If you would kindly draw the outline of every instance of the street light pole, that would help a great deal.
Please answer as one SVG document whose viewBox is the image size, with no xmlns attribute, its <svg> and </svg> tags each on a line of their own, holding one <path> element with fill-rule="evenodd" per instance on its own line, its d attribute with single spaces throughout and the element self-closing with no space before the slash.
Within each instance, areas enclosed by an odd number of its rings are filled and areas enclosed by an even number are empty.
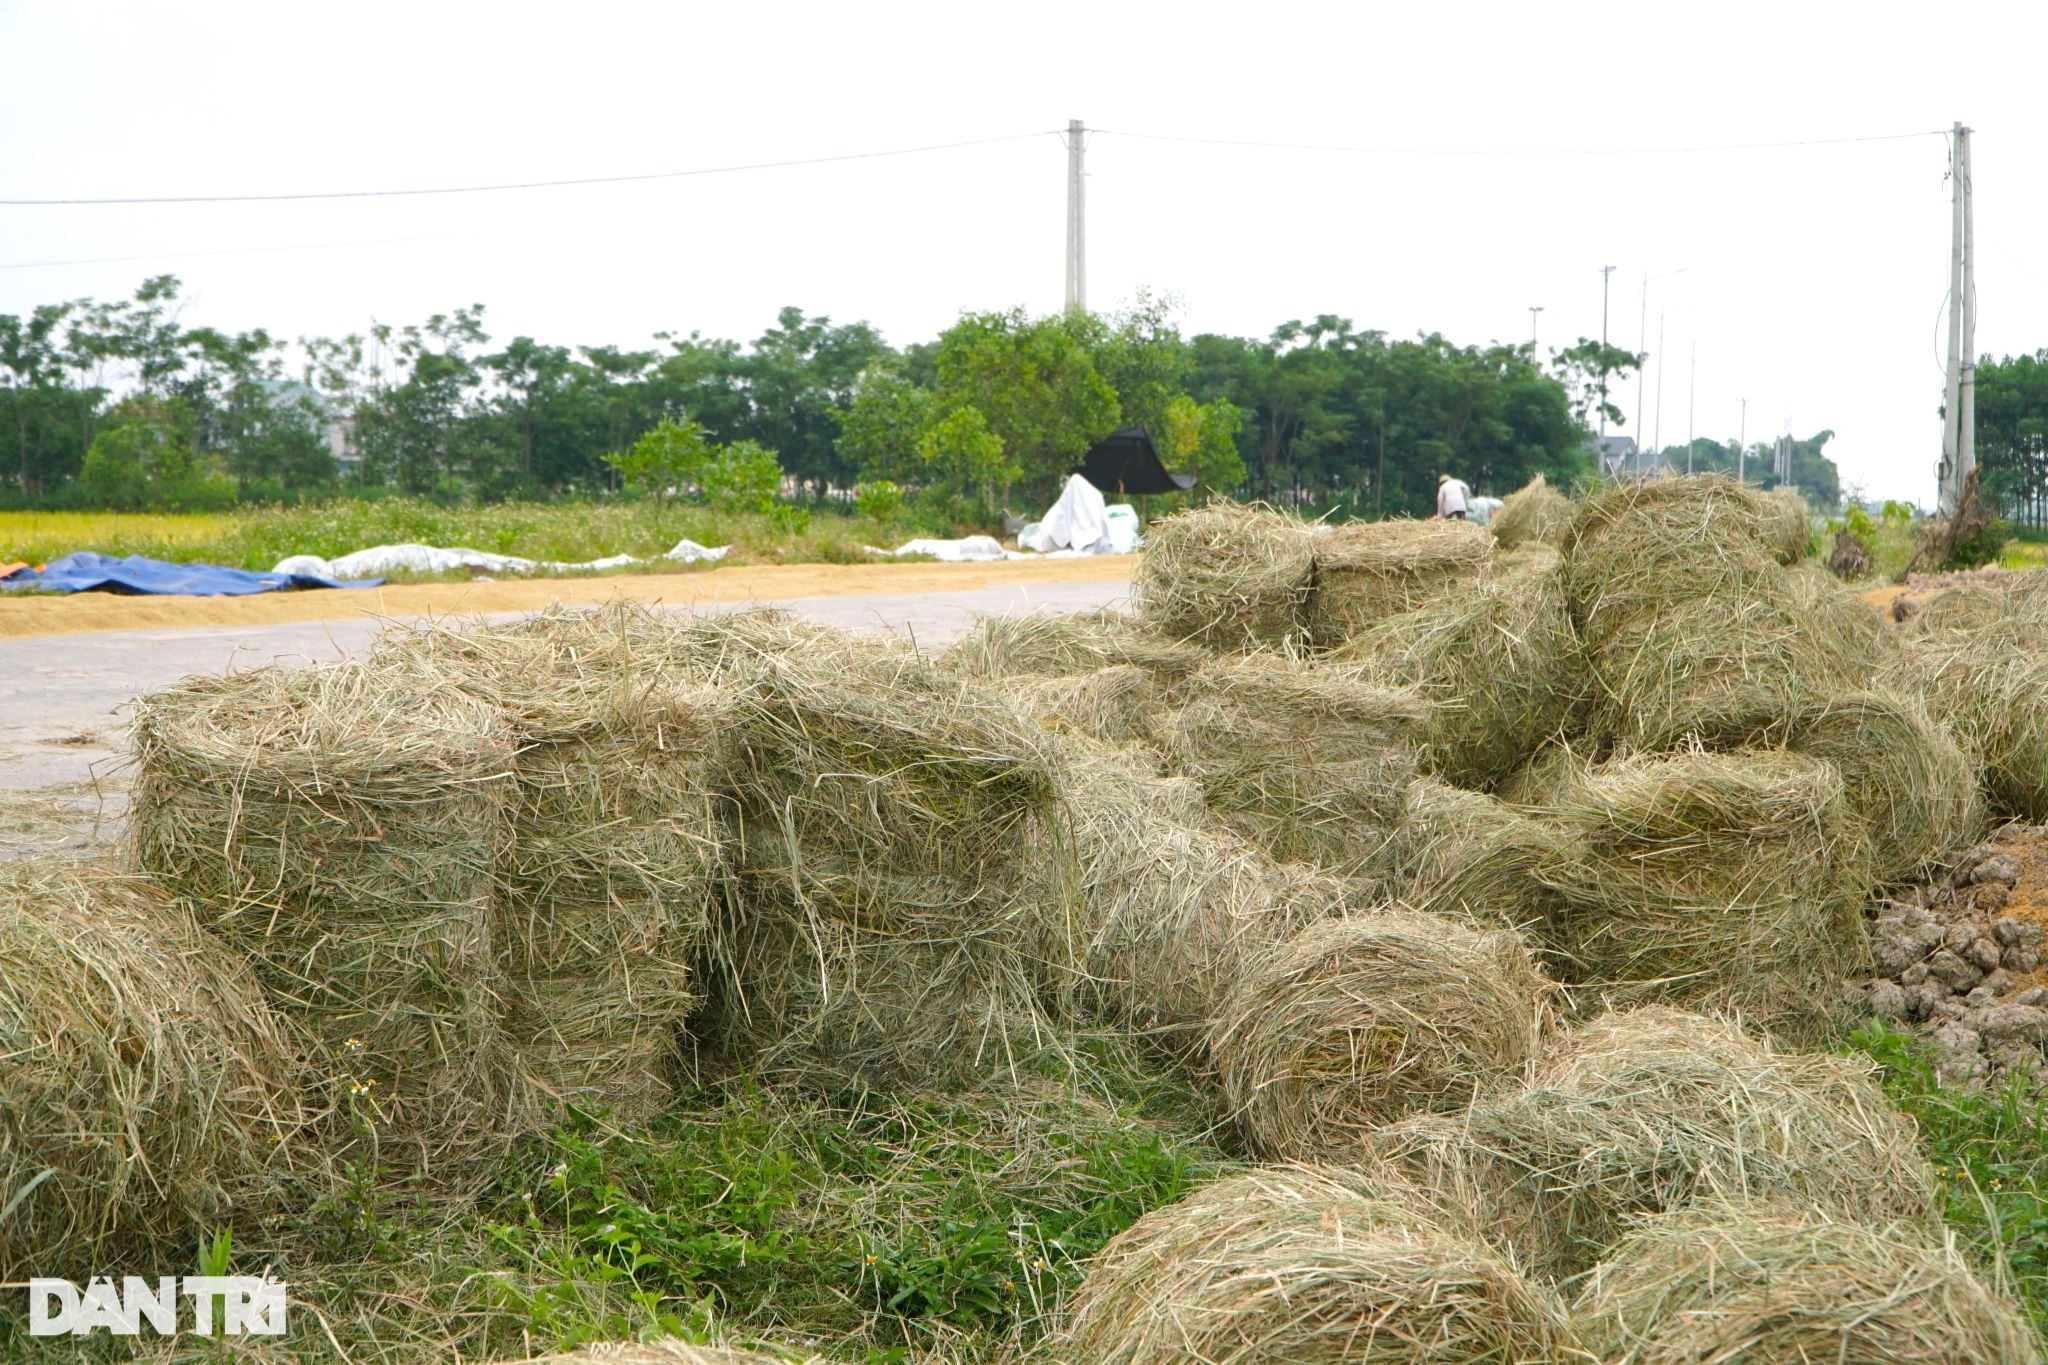
<svg viewBox="0 0 2048 1365">
<path fill-rule="evenodd" d="M 1532 345 L 1532 356 L 1538 341 L 1537 329 L 1538 321 L 1537 315 L 1544 310 L 1544 306 L 1539 305 L 1529 307 L 1532 329 L 1531 337 Z"/>
</svg>

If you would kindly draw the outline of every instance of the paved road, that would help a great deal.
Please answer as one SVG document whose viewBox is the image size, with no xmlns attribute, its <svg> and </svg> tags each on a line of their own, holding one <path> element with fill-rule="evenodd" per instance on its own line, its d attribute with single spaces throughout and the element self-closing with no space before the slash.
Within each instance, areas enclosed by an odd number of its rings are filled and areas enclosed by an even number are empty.
<svg viewBox="0 0 2048 1365">
<path fill-rule="evenodd" d="M 120 755 L 122 707 L 136 696 L 192 673 L 212 673 L 270 663 L 330 660 L 362 651 L 381 627 L 379 622 L 356 619 L 344 621 L 103 633 L 0 640 L 0 789 L 28 789 L 79 781 L 114 768 Z M 922 646 L 937 648 L 958 637 L 976 614 L 1081 610 L 1123 602 L 1129 589 L 1123 582 L 1012 584 L 971 591 L 892 595 L 847 595 L 777 601 L 811 620 L 854 628 L 906 632 Z"/>
</svg>

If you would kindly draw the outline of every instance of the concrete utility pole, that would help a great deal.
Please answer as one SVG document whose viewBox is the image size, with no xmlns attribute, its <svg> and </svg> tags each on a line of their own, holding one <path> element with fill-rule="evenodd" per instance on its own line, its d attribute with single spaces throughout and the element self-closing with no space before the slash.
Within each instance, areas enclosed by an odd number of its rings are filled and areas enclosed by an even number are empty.
<svg viewBox="0 0 2048 1365">
<path fill-rule="evenodd" d="M 1085 175 L 1084 171 L 1085 129 L 1080 119 L 1070 119 L 1066 138 L 1068 157 L 1065 305 L 1068 310 L 1086 308 L 1085 227 Z"/>
<path fill-rule="evenodd" d="M 1655 432 L 1653 443 L 1657 454 L 1661 457 L 1661 417 L 1663 386 L 1664 360 L 1665 315 L 1660 307 L 1658 366 L 1659 378 L 1658 399 L 1655 409 Z"/>
<path fill-rule="evenodd" d="M 1744 396 L 1741 400 L 1741 418 L 1737 446 L 1737 472 L 1738 482 L 1745 482 L 1746 438 L 1746 412 L 1747 400 Z"/>
<path fill-rule="evenodd" d="M 1538 314 L 1544 310 L 1544 306 L 1529 306 L 1532 326 L 1532 353 L 1538 342 Z"/>
<path fill-rule="evenodd" d="M 1695 429 L 1696 395 L 1697 344 L 1695 337 L 1691 344 L 1691 352 L 1689 374 L 1688 419 L 1688 437 L 1686 451 L 1686 474 L 1693 474 Z"/>
<path fill-rule="evenodd" d="M 1608 328 L 1609 278 L 1616 267 L 1612 265 L 1600 267 L 1603 278 L 1603 301 L 1601 342 L 1604 349 L 1608 343 Z M 1600 402 L 1601 410 L 1599 428 L 1599 435 L 1604 439 L 1605 433 L 1607 400 L 1608 394 L 1604 358 L 1600 389 Z"/>
<path fill-rule="evenodd" d="M 1974 273 L 1969 130 L 1958 122 L 1952 129 L 1952 229 L 1947 360 L 1943 408 L 1942 456 L 1939 471 L 1938 511 L 1944 516 L 1952 516 L 1959 510 L 1966 481 L 1974 465 Z"/>
</svg>

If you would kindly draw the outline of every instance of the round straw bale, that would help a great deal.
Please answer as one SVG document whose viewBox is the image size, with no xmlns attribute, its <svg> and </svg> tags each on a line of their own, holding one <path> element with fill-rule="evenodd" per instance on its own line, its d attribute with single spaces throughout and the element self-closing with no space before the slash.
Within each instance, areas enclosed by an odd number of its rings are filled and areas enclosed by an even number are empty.
<svg viewBox="0 0 2048 1365">
<path fill-rule="evenodd" d="M 1562 556 L 1556 547 L 1546 542 L 1529 542 L 1511 549 L 1497 551 L 1489 561 L 1487 575 L 1488 579 L 1503 580 L 1527 577 L 1556 577 L 1561 574 Z"/>
<path fill-rule="evenodd" d="M 1162 779 L 1138 772 L 1122 754 L 1068 759 L 1065 822 L 1078 867 L 1071 920 L 1061 921 L 1056 932 L 1068 943 L 1044 954 L 1080 963 L 1077 1010 L 1082 1019 L 1131 1031 L 1184 1058 L 1200 1058 L 1206 1028 L 1251 961 L 1307 923 L 1340 913 L 1362 895 L 1359 889 L 1293 865 L 1277 864 L 1233 835 L 1205 827 L 1199 789 L 1186 779 Z"/>
<path fill-rule="evenodd" d="M 1314 923 L 1254 962 L 1224 1005 L 1210 1038 L 1227 1102 L 1255 1151 L 1283 1159 L 1341 1158 L 1374 1128 L 1417 1111 L 1454 1109 L 1515 1076 L 1536 1051 L 1551 988 L 1518 935 L 1506 930 L 1482 931 L 1432 915 L 1395 910 Z"/>
<path fill-rule="evenodd" d="M 941 656 L 945 664 L 981 679 L 1082 676 L 1112 667 L 1136 667 L 1164 690 L 1183 682 L 1208 657 L 1200 648 L 1154 632 L 1136 618 L 1119 611 L 1104 609 L 1081 612 L 1044 611 L 982 617 Z"/>
<path fill-rule="evenodd" d="M 1280 643 L 1299 632 L 1314 575 L 1311 528 L 1299 518 L 1263 505 L 1245 505 L 1219 500 L 1153 522 L 1132 584 L 1139 618 L 1158 634 L 1220 650 Z"/>
<path fill-rule="evenodd" d="M 530 1358 L 519 1365 L 811 1365 L 824 1359 L 808 1353 L 786 1352 L 779 1348 L 772 1354 L 732 1347 L 698 1345 L 677 1339 L 662 1339 L 648 1342 L 626 1341 L 600 1343 L 571 1351 Z"/>
<path fill-rule="evenodd" d="M 1564 827 L 1568 839 L 1545 877 L 1567 900 L 1570 910 L 1553 922 L 1549 945 L 1572 960 L 1616 1003 L 1662 1002 L 1737 1011 L 1774 1029 L 1814 1038 L 1829 1029 L 1841 983 L 1868 955 L 1861 907 L 1871 885 L 1867 836 L 1849 804 L 1838 771 L 1823 761 L 1775 750 L 1630 757 L 1585 771 L 1554 799 L 1547 812 Z"/>
<path fill-rule="evenodd" d="M 1583 641 L 1596 649 L 1625 624 L 1674 605 L 1706 597 L 1776 600 L 1784 571 L 1773 556 L 1768 512 L 1759 493 L 1716 474 L 1616 484 L 1590 497 L 1582 505 L 1564 544 L 1563 585 Z"/>
<path fill-rule="evenodd" d="M 1811 540 L 1813 515 L 1803 495 L 1794 487 L 1780 486 L 1763 494 L 1766 541 L 1781 564 L 1794 565 L 1807 557 Z"/>
<path fill-rule="evenodd" d="M 1879 667 L 1896 657 L 1899 646 L 1898 636 L 1881 614 L 1818 565 L 1810 563 L 1795 567 L 1784 580 L 1789 590 L 1785 605 L 1804 618 L 1807 628 L 1834 654 L 1868 668 Z"/>
<path fill-rule="evenodd" d="M 1384 684 L 1412 688 L 1433 707 L 1421 733 L 1425 763 L 1436 775 L 1467 787 L 1486 787 L 1508 775 L 1539 745 L 1564 726 L 1587 689 L 1585 663 L 1556 579 L 1530 575 L 1495 580 L 1448 595 L 1430 606 L 1379 622 L 1338 650 L 1335 657 L 1358 665 Z"/>
<path fill-rule="evenodd" d="M 1391 1196 L 1357 1173 L 1296 1167 L 1261 1171 L 1220 1181 L 1145 1217 L 1109 1243 L 1091 1264 L 1055 1346 L 1056 1358 L 1079 1365 L 1177 1365 L 1190 1361 L 1233 1362 L 1237 1365 L 1312 1365 L 1364 1362 L 1441 1365 L 1488 1361 L 1550 1361 L 1574 1358 L 1561 1307 L 1479 1243 Z"/>
<path fill-rule="evenodd" d="M 1993 588 L 1971 584 L 1957 584 L 1930 595 L 1906 622 L 1904 632 L 1909 638 L 1920 639 L 1954 632 L 1971 633 L 2010 624 L 2014 615 L 2012 599 L 2005 593 Z"/>
<path fill-rule="evenodd" d="M 1783 734 L 1788 749 L 1831 763 L 1842 776 L 1848 806 L 1870 831 L 1871 875 L 1881 883 L 1896 883 L 1933 868 L 1974 838 L 1981 823 L 1974 768 L 1949 733 L 1930 718 L 1919 701 L 1890 690 L 1867 690 L 1812 698 L 1789 719 Z"/>
<path fill-rule="evenodd" d="M 1638 1365 L 1693 1365 L 1708 1361 L 1831 1362 L 1835 1365 L 1950 1365 L 1955 1362 L 2039 1365 L 2039 1343 L 2019 1308 L 1980 1280 L 1951 1240 L 1930 1238 L 1924 1228 L 1876 1228 L 1795 1207 L 1726 1203 L 1700 1206 L 1640 1220 L 1589 1278 L 1574 1307 L 1573 1319 L 1587 1348 L 1602 1361 Z"/>
<path fill-rule="evenodd" d="M 553 610 L 510 625 L 387 631 L 372 656 L 377 667 L 418 671 L 484 702 L 504 721 L 517 746 L 511 764 L 509 841 L 500 861 L 500 891 L 492 924 L 505 1030 L 524 1076 L 546 1096 L 607 1107 L 622 1120 L 658 1111 L 669 1092 L 677 1028 L 696 1002 L 689 969 L 705 938 L 709 900 L 724 841 L 713 793 L 726 782 L 731 708 L 715 687 L 682 674 L 650 638 L 656 626 L 641 608 L 617 604 L 596 612 Z"/>
<path fill-rule="evenodd" d="M 1168 758 L 1178 771 L 1198 778 L 1221 821 L 1279 858 L 1316 863 L 1339 875 L 1353 875 L 1371 867 L 1400 813 L 1419 759 L 1413 742 L 1427 717 L 1427 705 L 1412 692 L 1371 683 L 1358 669 L 1317 668 L 1270 654 L 1215 661 L 1188 683 L 1192 700 L 1170 720 L 1164 737 Z"/>
<path fill-rule="evenodd" d="M 232 949 L 248 955 L 274 1006 L 320 1041 L 320 1079 L 335 1104 L 378 1126 L 386 1155 L 404 1145 L 426 1154 L 499 1138 L 525 1121 L 507 1109 L 511 1074 L 498 1025 L 495 965 L 490 933 L 496 862 L 506 846 L 512 744 L 488 706 L 422 676 L 350 663 L 297 670 L 267 668 L 230 676 L 190 679 L 136 703 L 132 832 L 140 864 Z"/>
<path fill-rule="evenodd" d="M 8 1211 L 0 1220 L 0 1278 L 65 1277 L 81 1282 L 116 1265 L 144 1272 L 138 1257 L 166 1249 L 183 1265 L 195 1235 L 258 1201 L 294 1150 L 288 1141 L 307 1120 L 297 1051 L 238 956 L 206 936 L 186 913 L 141 879 L 86 865 L 23 860 L 0 868 L 0 1187 Z"/>
<path fill-rule="evenodd" d="M 2048 650 L 2039 643 L 2038 628 L 2004 626 L 1977 630 L 1950 630 L 1915 638 L 1887 677 L 1894 686 L 1920 694 L 1932 715 L 1940 717 L 1977 768 L 1985 804 L 1992 814 L 2037 821 L 2048 820 Z"/>
<path fill-rule="evenodd" d="M 1369 1148 L 1443 1203 L 1473 1210 L 1483 1229 L 1527 1269 L 1560 1280 L 1582 1273 L 1605 1255 L 1631 1217 L 1716 1198 L 1788 1198 L 1870 1225 L 1911 1221 L 1932 1228 L 1940 1222 L 1933 1174 L 1918 1149 L 1914 1125 L 1884 1097 L 1867 1064 L 1828 1054 L 1778 1053 L 1765 1038 L 1718 1019 L 1654 1007 L 1609 1015 L 1552 1038 L 1524 1089 L 1482 1099 L 1462 1116 L 1405 1120 L 1374 1135 Z"/>
<path fill-rule="evenodd" d="M 1557 546 L 1562 544 L 1576 514 L 1576 506 L 1570 498 L 1552 488 L 1540 472 L 1520 489 L 1507 497 L 1488 523 L 1488 528 L 1499 546 L 1507 550 L 1533 544 Z"/>
<path fill-rule="evenodd" d="M 1485 529 L 1465 521 L 1422 521 L 1396 519 L 1376 522 L 1353 522 L 1323 529 L 1312 539 L 1316 581 L 1309 597 L 1307 619 L 1312 640 L 1325 647 L 1340 644 L 1374 622 L 1424 607 L 1480 577 L 1493 545 Z"/>
<path fill-rule="evenodd" d="M 1160 724 L 1166 712 L 1151 676 L 1134 665 L 1121 665 L 1070 676 L 1009 679 L 1017 697 L 1050 731 L 1078 735 L 1111 745 L 1156 745 L 1160 740 Z"/>
<path fill-rule="evenodd" d="M 1596 738 L 1610 744 L 1653 751 L 1693 743 L 1722 749 L 1764 739 L 1818 692 L 1846 690 L 1868 682 L 1876 660 L 1841 652 L 1838 641 L 1815 630 L 1815 619 L 1790 607 L 1788 593 L 1772 597 L 1711 596 L 1672 605 L 1620 626 L 1590 658 L 1594 697 L 1587 726 Z"/>
<path fill-rule="evenodd" d="M 1403 818 L 1395 828 L 1386 859 L 1388 896 L 1403 905 L 1483 927 L 1520 929 L 1540 925 L 1562 913 L 1563 901 L 1541 878 L 1545 870 L 1560 854 L 1562 833 L 1542 819 L 1488 795 L 1461 789 L 1425 776 L 1411 785 Z"/>
</svg>

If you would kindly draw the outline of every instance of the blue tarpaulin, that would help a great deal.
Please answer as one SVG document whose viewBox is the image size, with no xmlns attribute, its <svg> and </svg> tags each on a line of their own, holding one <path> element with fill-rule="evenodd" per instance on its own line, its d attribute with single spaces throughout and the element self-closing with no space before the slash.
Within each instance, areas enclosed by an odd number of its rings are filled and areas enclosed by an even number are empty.
<svg viewBox="0 0 2048 1365">
<path fill-rule="evenodd" d="M 24 568 L 0 581 L 0 588 L 68 592 L 91 591 L 160 595 L 246 595 L 297 588 L 366 588 L 380 586 L 385 579 L 338 580 L 307 574 L 248 571 L 203 563 L 177 564 L 134 555 L 120 559 L 92 552 L 75 552 L 51 563 L 42 570 Z"/>
</svg>

